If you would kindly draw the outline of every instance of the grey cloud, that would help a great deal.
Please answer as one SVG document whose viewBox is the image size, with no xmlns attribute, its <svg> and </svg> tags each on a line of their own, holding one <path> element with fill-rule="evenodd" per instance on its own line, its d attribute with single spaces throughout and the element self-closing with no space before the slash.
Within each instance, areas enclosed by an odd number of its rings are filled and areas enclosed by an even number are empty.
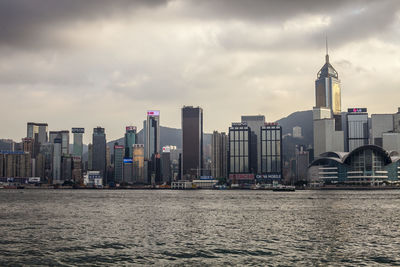
<svg viewBox="0 0 400 267">
<path fill-rule="evenodd" d="M 137 0 L 133 1 L 127 0 L 69 0 L 65 1 L 43 0 L 0 0 L 0 46 L 13 47 L 38 47 L 54 43 L 62 47 L 62 41 L 58 41 L 55 36 L 58 28 L 76 23 L 75 27 L 79 27 L 79 23 L 99 19 L 104 19 L 123 14 L 129 14 L 142 8 L 150 8 L 159 6 L 165 4 L 167 0 Z"/>
</svg>

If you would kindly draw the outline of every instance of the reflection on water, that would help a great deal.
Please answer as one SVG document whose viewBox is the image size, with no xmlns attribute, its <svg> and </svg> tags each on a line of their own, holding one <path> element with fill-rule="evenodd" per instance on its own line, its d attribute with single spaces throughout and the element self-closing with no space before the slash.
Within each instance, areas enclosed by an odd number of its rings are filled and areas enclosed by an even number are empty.
<svg viewBox="0 0 400 267">
<path fill-rule="evenodd" d="M 241 265 L 332 265 L 343 266 L 366 265 L 400 265 L 400 191 L 308 191 L 286 192 L 256 191 L 177 191 L 167 190 L 163 191 L 59 190 L 0 190 L 0 266 L 11 265 L 59 265 L 63 266 L 88 265 L 121 265 L 142 264 L 173 265 L 177 264 L 214 265 L 234 264 Z"/>
</svg>

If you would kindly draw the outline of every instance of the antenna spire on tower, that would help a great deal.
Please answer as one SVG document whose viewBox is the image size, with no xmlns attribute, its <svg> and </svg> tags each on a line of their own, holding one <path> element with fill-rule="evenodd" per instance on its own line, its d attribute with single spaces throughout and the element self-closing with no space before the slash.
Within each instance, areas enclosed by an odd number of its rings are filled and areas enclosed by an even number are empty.
<svg viewBox="0 0 400 267">
<path fill-rule="evenodd" d="M 330 62 L 329 61 L 328 46 L 328 37 L 326 33 L 326 63 Z"/>
</svg>

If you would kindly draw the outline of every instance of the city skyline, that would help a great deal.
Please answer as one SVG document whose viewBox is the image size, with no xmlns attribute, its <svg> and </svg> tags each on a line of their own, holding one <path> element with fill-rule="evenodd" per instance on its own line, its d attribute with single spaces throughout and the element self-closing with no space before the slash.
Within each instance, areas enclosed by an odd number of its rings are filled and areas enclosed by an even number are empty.
<svg viewBox="0 0 400 267">
<path fill-rule="evenodd" d="M 227 131 L 230 122 L 239 120 L 241 115 L 266 115 L 266 121 L 274 121 L 300 110 L 310 110 L 314 103 L 314 81 L 325 57 L 325 35 L 329 36 L 330 60 L 340 74 L 342 86 L 342 110 L 355 106 L 368 107 L 369 113 L 391 113 L 396 106 L 398 78 L 396 74 L 400 67 L 396 26 L 400 21 L 396 14 L 400 4 L 394 1 L 336 1 L 332 3 L 318 3 L 307 1 L 285 4 L 266 1 L 254 1 L 244 7 L 241 1 L 206 1 L 201 6 L 192 1 L 71 1 L 66 5 L 43 0 L 34 2 L 2 1 L 0 21 L 5 27 L 0 30 L 0 54 L 3 58 L 0 77 L 0 91 L 3 102 L 0 112 L 9 115 L 0 117 L 0 136 L 18 141 L 25 136 L 27 121 L 48 123 L 50 130 L 69 130 L 73 127 L 84 127 L 87 131 L 99 126 L 106 128 L 108 141 L 120 138 L 126 125 L 141 126 L 148 110 L 161 110 L 163 125 L 180 129 L 180 110 L 183 105 L 201 106 L 204 110 L 204 132 Z M 385 101 L 376 101 L 382 94 L 393 95 Z M 84 134 L 84 144 L 89 143 L 91 133 Z"/>
</svg>

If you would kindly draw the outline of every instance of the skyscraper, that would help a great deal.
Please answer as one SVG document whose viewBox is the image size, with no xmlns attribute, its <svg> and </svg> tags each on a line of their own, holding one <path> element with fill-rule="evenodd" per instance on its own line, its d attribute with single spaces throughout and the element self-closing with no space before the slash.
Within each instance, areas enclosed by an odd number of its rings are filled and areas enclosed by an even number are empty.
<svg viewBox="0 0 400 267">
<path fill-rule="evenodd" d="M 47 135 L 48 129 L 48 124 L 46 123 L 42 123 L 28 122 L 27 125 L 27 137 L 30 138 L 38 139 L 37 141 L 42 144 L 46 143 L 48 140 L 48 133 Z"/>
<path fill-rule="evenodd" d="M 182 107 L 182 162 L 183 160 L 182 169 L 182 175 L 184 179 L 192 180 L 198 178 L 199 175 L 202 175 L 203 165 L 203 109 L 199 107 L 187 106 Z"/>
<path fill-rule="evenodd" d="M 82 157 L 83 151 L 83 138 L 84 128 L 72 128 L 73 138 L 73 155 L 75 156 Z"/>
<path fill-rule="evenodd" d="M 338 78 L 338 74 L 331 64 L 329 62 L 328 50 L 326 56 L 326 61 L 324 65 L 318 73 L 315 83 L 315 90 L 316 104 L 313 110 L 313 121 L 314 143 L 314 156 L 317 157 L 322 153 L 329 151 L 344 151 L 344 133 L 342 129 L 341 100 L 341 94 L 340 81 Z"/>
<path fill-rule="evenodd" d="M 118 145 L 118 143 L 115 143 L 114 146 L 114 182 L 117 183 L 121 183 L 123 180 L 123 167 L 125 150 L 124 146 Z"/>
<path fill-rule="evenodd" d="M 368 114 L 366 108 L 349 108 L 346 114 L 346 134 L 345 151 L 349 152 L 361 146 L 368 144 L 369 140 Z"/>
<path fill-rule="evenodd" d="M 52 177 L 53 179 L 53 184 L 58 184 L 62 183 L 61 176 L 61 169 L 62 149 L 62 139 L 60 138 L 55 138 L 52 143 L 53 143 L 53 169 L 52 167 L 53 173 Z"/>
<path fill-rule="evenodd" d="M 226 178 L 227 174 L 227 163 L 228 137 L 224 132 L 220 133 L 216 131 L 214 131 L 212 135 L 211 154 L 211 174 L 213 178 Z"/>
<path fill-rule="evenodd" d="M 241 116 L 241 121 L 245 123 L 247 123 L 248 126 L 251 130 L 253 137 L 250 146 L 251 146 L 252 154 L 250 155 L 251 159 L 251 163 L 250 166 L 253 171 L 253 173 L 260 173 L 261 169 L 261 152 L 259 148 L 261 147 L 260 134 L 260 130 L 263 125 L 264 127 L 265 121 L 265 116 L 261 115 L 253 115 L 251 116 Z"/>
<path fill-rule="evenodd" d="M 273 181 L 281 181 L 282 175 L 282 169 L 283 165 L 282 156 L 282 127 L 275 123 L 266 123 L 265 126 L 261 127 L 260 135 L 261 137 L 261 167 L 262 181 L 270 183 Z"/>
<path fill-rule="evenodd" d="M 145 125 L 145 157 L 147 160 L 151 160 L 152 156 L 155 154 L 160 152 L 160 111 L 156 110 L 152 110 L 147 112 L 147 119 Z"/>
<path fill-rule="evenodd" d="M 317 78 L 315 82 L 315 86 L 316 108 L 329 108 L 332 116 L 335 120 L 335 130 L 341 130 L 341 89 L 340 82 L 337 71 L 333 67 L 329 62 L 329 58 L 328 51 L 326 51 L 325 63 L 318 73 Z"/>
<path fill-rule="evenodd" d="M 228 164 L 229 180 L 233 183 L 237 184 L 246 183 L 254 183 L 254 174 L 250 166 L 251 144 L 253 135 L 251 134 L 251 130 L 248 126 L 246 122 L 240 123 L 232 123 L 232 125 L 229 129 L 229 149 Z"/>
<path fill-rule="evenodd" d="M 105 129 L 101 127 L 98 127 L 93 129 L 92 144 L 93 142 L 92 149 L 92 170 L 96 171 L 100 171 L 100 174 L 103 178 L 104 184 L 107 184 L 106 173 L 106 138 Z"/>
<path fill-rule="evenodd" d="M 133 169 L 134 183 L 144 184 L 147 183 L 147 182 L 144 171 L 144 145 L 142 144 L 137 144 L 133 145 Z"/>
<path fill-rule="evenodd" d="M 136 144 L 136 134 L 137 130 L 136 126 L 126 126 L 125 141 L 125 158 L 131 158 L 132 160 L 133 152 L 133 145 Z"/>
<path fill-rule="evenodd" d="M 62 155 L 69 155 L 69 143 L 70 145 L 69 138 L 69 131 L 67 130 L 63 130 L 61 131 L 50 131 L 49 134 L 49 141 L 50 143 L 54 143 L 54 141 L 56 138 L 61 139 L 61 146 L 62 152 L 61 150 Z"/>
</svg>

